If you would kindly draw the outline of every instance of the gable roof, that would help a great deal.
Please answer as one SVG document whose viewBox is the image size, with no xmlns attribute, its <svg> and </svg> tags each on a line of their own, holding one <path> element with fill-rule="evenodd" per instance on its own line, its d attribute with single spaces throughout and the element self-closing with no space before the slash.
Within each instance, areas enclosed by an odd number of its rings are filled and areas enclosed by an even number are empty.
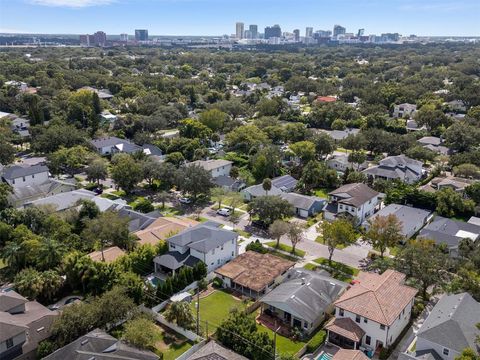
<svg viewBox="0 0 480 360">
<path fill-rule="evenodd" d="M 14 291 L 2 292 L 4 291 L 0 292 L 0 312 L 7 312 L 12 309 L 17 307 L 28 302 L 28 300 L 16 292 Z"/>
<path fill-rule="evenodd" d="M 116 147 L 120 151 L 130 153 L 143 150 L 143 148 L 127 140 L 112 136 L 96 139 L 91 140 L 90 142 L 98 151 L 105 147 Z"/>
<path fill-rule="evenodd" d="M 209 171 L 225 166 L 233 164 L 233 162 L 231 161 L 226 160 L 222 159 L 212 159 L 208 160 L 199 160 L 188 163 L 187 166 L 197 166 L 201 167 L 207 171 Z"/>
<path fill-rule="evenodd" d="M 184 230 L 178 234 L 166 239 L 169 243 L 181 246 L 185 246 L 203 253 L 206 253 L 238 237 L 238 234 L 232 231 L 219 228 L 220 224 L 213 222 L 206 222 Z"/>
<path fill-rule="evenodd" d="M 285 175 L 278 177 L 274 178 L 271 180 L 272 184 L 272 188 L 274 186 L 283 191 L 288 191 L 295 188 L 298 182 L 296 179 L 289 175 Z"/>
<path fill-rule="evenodd" d="M 362 351 L 358 350 L 339 349 L 334 355 L 332 359 L 333 360 L 369 360 L 369 357 L 365 355 Z"/>
<path fill-rule="evenodd" d="M 162 215 L 156 211 L 146 214 L 138 212 L 126 207 L 122 207 L 118 212 L 119 216 L 123 217 L 127 217 L 130 219 L 129 224 L 129 232 L 133 232 L 144 229 L 154 222 L 158 218 Z"/>
<path fill-rule="evenodd" d="M 314 272 L 302 269 L 290 269 L 287 274 L 285 281 L 278 286 L 262 298 L 261 302 L 282 310 L 311 323 L 315 322 L 338 297 L 344 290 L 347 286 L 347 284 L 334 279 L 327 273 Z"/>
<path fill-rule="evenodd" d="M 247 360 L 247 358 L 232 351 L 222 346 L 213 340 L 210 340 L 209 342 L 199 349 L 192 355 L 184 360 Z"/>
<path fill-rule="evenodd" d="M 295 193 L 284 193 L 280 195 L 283 199 L 289 202 L 293 207 L 306 210 L 309 211 L 316 203 L 320 203 L 325 204 L 326 200 L 313 196 L 303 195 Z"/>
<path fill-rule="evenodd" d="M 330 192 L 329 195 L 334 196 L 340 198 L 339 202 L 346 204 L 352 205 L 358 207 L 362 205 L 368 201 L 376 197 L 381 194 L 362 183 L 352 183 L 350 184 L 346 184 L 335 190 Z"/>
<path fill-rule="evenodd" d="M 131 347 L 99 329 L 96 329 L 92 331 L 59 349 L 44 358 L 44 360 L 62 360 L 66 359 L 73 360 L 83 360 L 87 359 L 104 360 L 110 359 L 135 360 L 157 360 L 160 358 L 152 352 Z"/>
<path fill-rule="evenodd" d="M 261 291 L 277 277 L 289 269 L 294 266 L 294 262 L 281 258 L 271 254 L 262 254 L 252 251 L 247 251 L 221 267 L 215 270 L 215 273 L 224 276 L 233 280 L 240 285 L 256 291 Z"/>
<path fill-rule="evenodd" d="M 93 192 L 85 189 L 76 190 L 60 193 L 26 203 L 25 206 L 32 206 L 51 205 L 55 207 L 55 211 L 62 211 L 70 208 L 76 205 L 79 201 L 84 200 L 89 200 L 95 197 L 97 195 Z"/>
<path fill-rule="evenodd" d="M 380 160 L 379 164 L 383 166 L 392 167 L 407 167 L 414 166 L 419 167 L 423 166 L 423 162 L 416 160 L 410 158 L 402 154 L 403 155 L 389 156 L 387 157 L 381 160 Z"/>
<path fill-rule="evenodd" d="M 17 165 L 9 166 L 3 169 L 2 173 L 2 177 L 7 180 L 11 180 L 22 177 L 46 172 L 50 172 L 47 166 L 43 164 L 37 164 L 32 166 L 21 166 Z"/>
<path fill-rule="evenodd" d="M 115 261 L 119 258 L 126 254 L 125 251 L 116 246 L 112 246 L 105 249 L 104 248 L 103 254 L 104 260 L 105 258 L 105 263 L 110 263 Z M 88 255 L 92 260 L 98 262 L 102 262 L 102 251 L 98 250 L 90 253 Z"/>
<path fill-rule="evenodd" d="M 178 233 L 188 228 L 200 224 L 196 221 L 188 218 L 166 217 L 159 217 L 143 230 L 135 232 L 135 234 L 139 239 L 138 243 L 142 245 L 148 243 L 154 245 L 158 244 L 159 240 L 164 240 L 169 237 L 176 233 Z"/>
<path fill-rule="evenodd" d="M 250 194 L 253 197 L 258 197 L 267 195 L 266 191 L 263 188 L 262 184 L 256 184 L 258 185 L 253 185 L 242 190 L 242 192 L 246 192 Z M 268 195 L 278 195 L 282 194 L 282 190 L 281 190 L 272 184 L 272 188 L 268 191 Z"/>
<path fill-rule="evenodd" d="M 388 326 L 392 324 L 398 316 L 415 297 L 417 290 L 404 284 L 405 275 L 399 272 L 392 270 L 387 270 L 382 275 L 370 273 L 361 272 L 357 278 L 358 282 L 354 285 L 338 299 L 335 303 L 337 307 L 372 320 L 378 323 Z"/>
<path fill-rule="evenodd" d="M 459 352 L 468 347 L 476 350 L 476 344 L 475 342 L 476 336 L 480 335 L 480 331 L 475 325 L 480 322 L 480 305 L 468 292 L 454 295 L 445 295 L 439 300 L 418 332 L 417 336 L 442 346 Z"/>
<path fill-rule="evenodd" d="M 446 243 L 449 248 L 454 249 L 458 247 L 460 241 L 465 238 L 469 238 L 475 241 L 480 237 L 480 226 L 473 224 L 461 221 L 445 218 L 440 216 L 436 216 L 435 219 L 421 230 L 418 236 L 420 238 L 433 239 L 438 244 Z"/>
</svg>

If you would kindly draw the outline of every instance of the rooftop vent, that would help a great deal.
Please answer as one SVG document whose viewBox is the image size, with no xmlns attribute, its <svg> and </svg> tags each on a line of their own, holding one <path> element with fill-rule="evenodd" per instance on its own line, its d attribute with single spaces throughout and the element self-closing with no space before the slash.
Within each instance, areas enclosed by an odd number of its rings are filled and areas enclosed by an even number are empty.
<svg viewBox="0 0 480 360">
<path fill-rule="evenodd" d="M 82 346 L 88 343 L 89 341 L 90 340 L 86 339 L 82 341 L 81 344 Z"/>
</svg>

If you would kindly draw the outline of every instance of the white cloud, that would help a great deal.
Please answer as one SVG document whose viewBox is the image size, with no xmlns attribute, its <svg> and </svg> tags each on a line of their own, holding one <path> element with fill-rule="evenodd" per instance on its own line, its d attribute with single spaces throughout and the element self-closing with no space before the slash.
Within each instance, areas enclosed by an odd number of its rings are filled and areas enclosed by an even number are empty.
<svg viewBox="0 0 480 360">
<path fill-rule="evenodd" d="M 29 2 L 36 5 L 55 7 L 81 8 L 95 6 L 108 5 L 116 1 L 114 0 L 30 0 Z"/>
</svg>

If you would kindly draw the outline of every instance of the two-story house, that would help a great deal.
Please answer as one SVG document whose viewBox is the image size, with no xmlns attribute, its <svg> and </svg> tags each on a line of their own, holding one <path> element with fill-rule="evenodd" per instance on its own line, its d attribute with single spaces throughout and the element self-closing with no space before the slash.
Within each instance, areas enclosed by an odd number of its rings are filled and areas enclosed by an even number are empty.
<svg viewBox="0 0 480 360">
<path fill-rule="evenodd" d="M 421 179 L 423 175 L 423 162 L 409 158 L 404 155 L 399 155 L 397 156 L 390 156 L 380 160 L 379 165 L 373 166 L 362 171 L 366 175 L 370 178 L 374 179 L 393 180 L 397 179 L 409 184 L 411 184 Z"/>
<path fill-rule="evenodd" d="M 415 104 L 403 103 L 394 106 L 393 115 L 393 117 L 398 118 L 402 118 L 406 115 L 410 117 L 412 117 L 415 113 L 417 109 L 417 107 Z"/>
<path fill-rule="evenodd" d="M 399 360 L 420 359 L 424 359 L 429 355 L 433 359 L 453 360 L 459 356 L 465 348 L 470 348 L 480 356 L 479 347 L 476 343 L 476 339 L 480 334 L 480 329 L 478 329 L 476 324 L 480 323 L 480 304 L 469 293 L 459 293 L 461 294 L 444 295 L 435 306 L 417 333 L 415 351 L 400 354 Z"/>
<path fill-rule="evenodd" d="M 381 194 L 362 183 L 353 183 L 344 185 L 337 189 L 329 193 L 329 201 L 324 210 L 324 216 L 326 220 L 332 221 L 340 217 L 346 217 L 353 218 L 357 224 L 361 224 L 365 219 L 374 214 L 380 202 L 379 197 Z"/>
<path fill-rule="evenodd" d="M 390 347 L 396 340 L 409 322 L 414 301 L 417 290 L 404 284 L 405 274 L 392 270 L 387 270 L 381 275 L 374 273 L 360 273 L 355 284 L 340 297 L 335 303 L 335 316 L 325 326 L 328 341 L 345 348 L 356 349 L 364 348 L 371 352 L 375 352 L 381 349 Z"/>
<path fill-rule="evenodd" d="M 2 170 L 1 176 L 3 181 L 7 183 L 14 188 L 19 188 L 24 186 L 37 185 L 45 183 L 49 180 L 49 170 L 47 166 L 43 164 L 37 164 L 32 166 L 24 166 L 14 165 L 6 167 Z"/>
<path fill-rule="evenodd" d="M 154 258 L 155 273 L 173 273 L 184 266 L 193 266 L 200 261 L 204 262 L 209 272 L 214 270 L 236 257 L 238 253 L 237 246 L 238 233 L 220 228 L 221 224 L 209 221 L 184 230 L 177 234 L 167 239 L 169 251 L 165 254 Z"/>
<path fill-rule="evenodd" d="M 199 160 L 191 162 L 186 166 L 197 166 L 201 167 L 207 171 L 211 173 L 212 179 L 220 176 L 229 176 L 232 166 L 233 162 L 227 160 L 219 159 L 212 159 L 208 160 Z"/>
<path fill-rule="evenodd" d="M 31 359 L 36 359 L 36 350 L 39 343 L 49 337 L 51 333 L 50 330 L 54 320 L 58 315 L 57 311 L 52 311 L 35 301 L 30 301 L 14 291 L 9 291 L 5 292 L 0 292 L 0 359 L 5 360 L 18 359 L 22 360 Z"/>
</svg>

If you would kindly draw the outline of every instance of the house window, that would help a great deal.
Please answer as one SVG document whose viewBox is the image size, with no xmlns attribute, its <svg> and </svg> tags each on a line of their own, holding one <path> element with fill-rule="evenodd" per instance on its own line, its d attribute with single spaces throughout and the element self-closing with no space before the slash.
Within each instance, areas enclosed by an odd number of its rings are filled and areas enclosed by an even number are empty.
<svg viewBox="0 0 480 360">
<path fill-rule="evenodd" d="M 15 184 L 15 179 L 12 179 L 12 184 Z"/>
<path fill-rule="evenodd" d="M 224 247 L 222 245 L 221 247 L 221 251 L 223 251 Z"/>
<path fill-rule="evenodd" d="M 220 264 L 220 259 L 218 259 L 217 262 L 217 264 Z"/>
<path fill-rule="evenodd" d="M 371 345 L 371 337 L 367 335 L 365 339 L 365 343 L 368 345 Z"/>
<path fill-rule="evenodd" d="M 344 310 L 343 309 L 339 309 L 339 316 L 342 316 L 343 318 L 344 314 Z"/>
<path fill-rule="evenodd" d="M 356 320 L 354 320 L 358 323 L 362 322 L 361 321 L 361 316 L 357 315 L 356 316 Z"/>
<path fill-rule="evenodd" d="M 26 180 L 24 176 L 23 178 L 23 182 L 27 181 Z"/>
<path fill-rule="evenodd" d="M 34 174 L 32 174 L 32 179 L 34 179 Z"/>
<path fill-rule="evenodd" d="M 343 209 L 343 205 L 339 205 L 339 208 L 342 209 Z"/>
<path fill-rule="evenodd" d="M 449 349 L 445 348 L 443 350 L 443 354 L 447 356 L 449 355 Z"/>
<path fill-rule="evenodd" d="M 307 329 L 308 329 L 308 322 L 304 322 L 303 325 L 304 328 Z"/>
<path fill-rule="evenodd" d="M 364 323 L 368 323 L 368 319 L 366 318 L 364 318 Z"/>
<path fill-rule="evenodd" d="M 171 248 L 174 249 L 177 247 L 173 244 L 171 244 Z"/>
<path fill-rule="evenodd" d="M 234 255 L 234 251 L 232 251 L 232 256 L 231 254 L 232 258 Z"/>
<path fill-rule="evenodd" d="M 6 340 L 6 345 L 7 349 L 13 347 L 13 338 L 10 338 Z"/>
<path fill-rule="evenodd" d="M 381 324 L 380 327 L 381 330 L 385 330 L 385 325 Z"/>
</svg>

